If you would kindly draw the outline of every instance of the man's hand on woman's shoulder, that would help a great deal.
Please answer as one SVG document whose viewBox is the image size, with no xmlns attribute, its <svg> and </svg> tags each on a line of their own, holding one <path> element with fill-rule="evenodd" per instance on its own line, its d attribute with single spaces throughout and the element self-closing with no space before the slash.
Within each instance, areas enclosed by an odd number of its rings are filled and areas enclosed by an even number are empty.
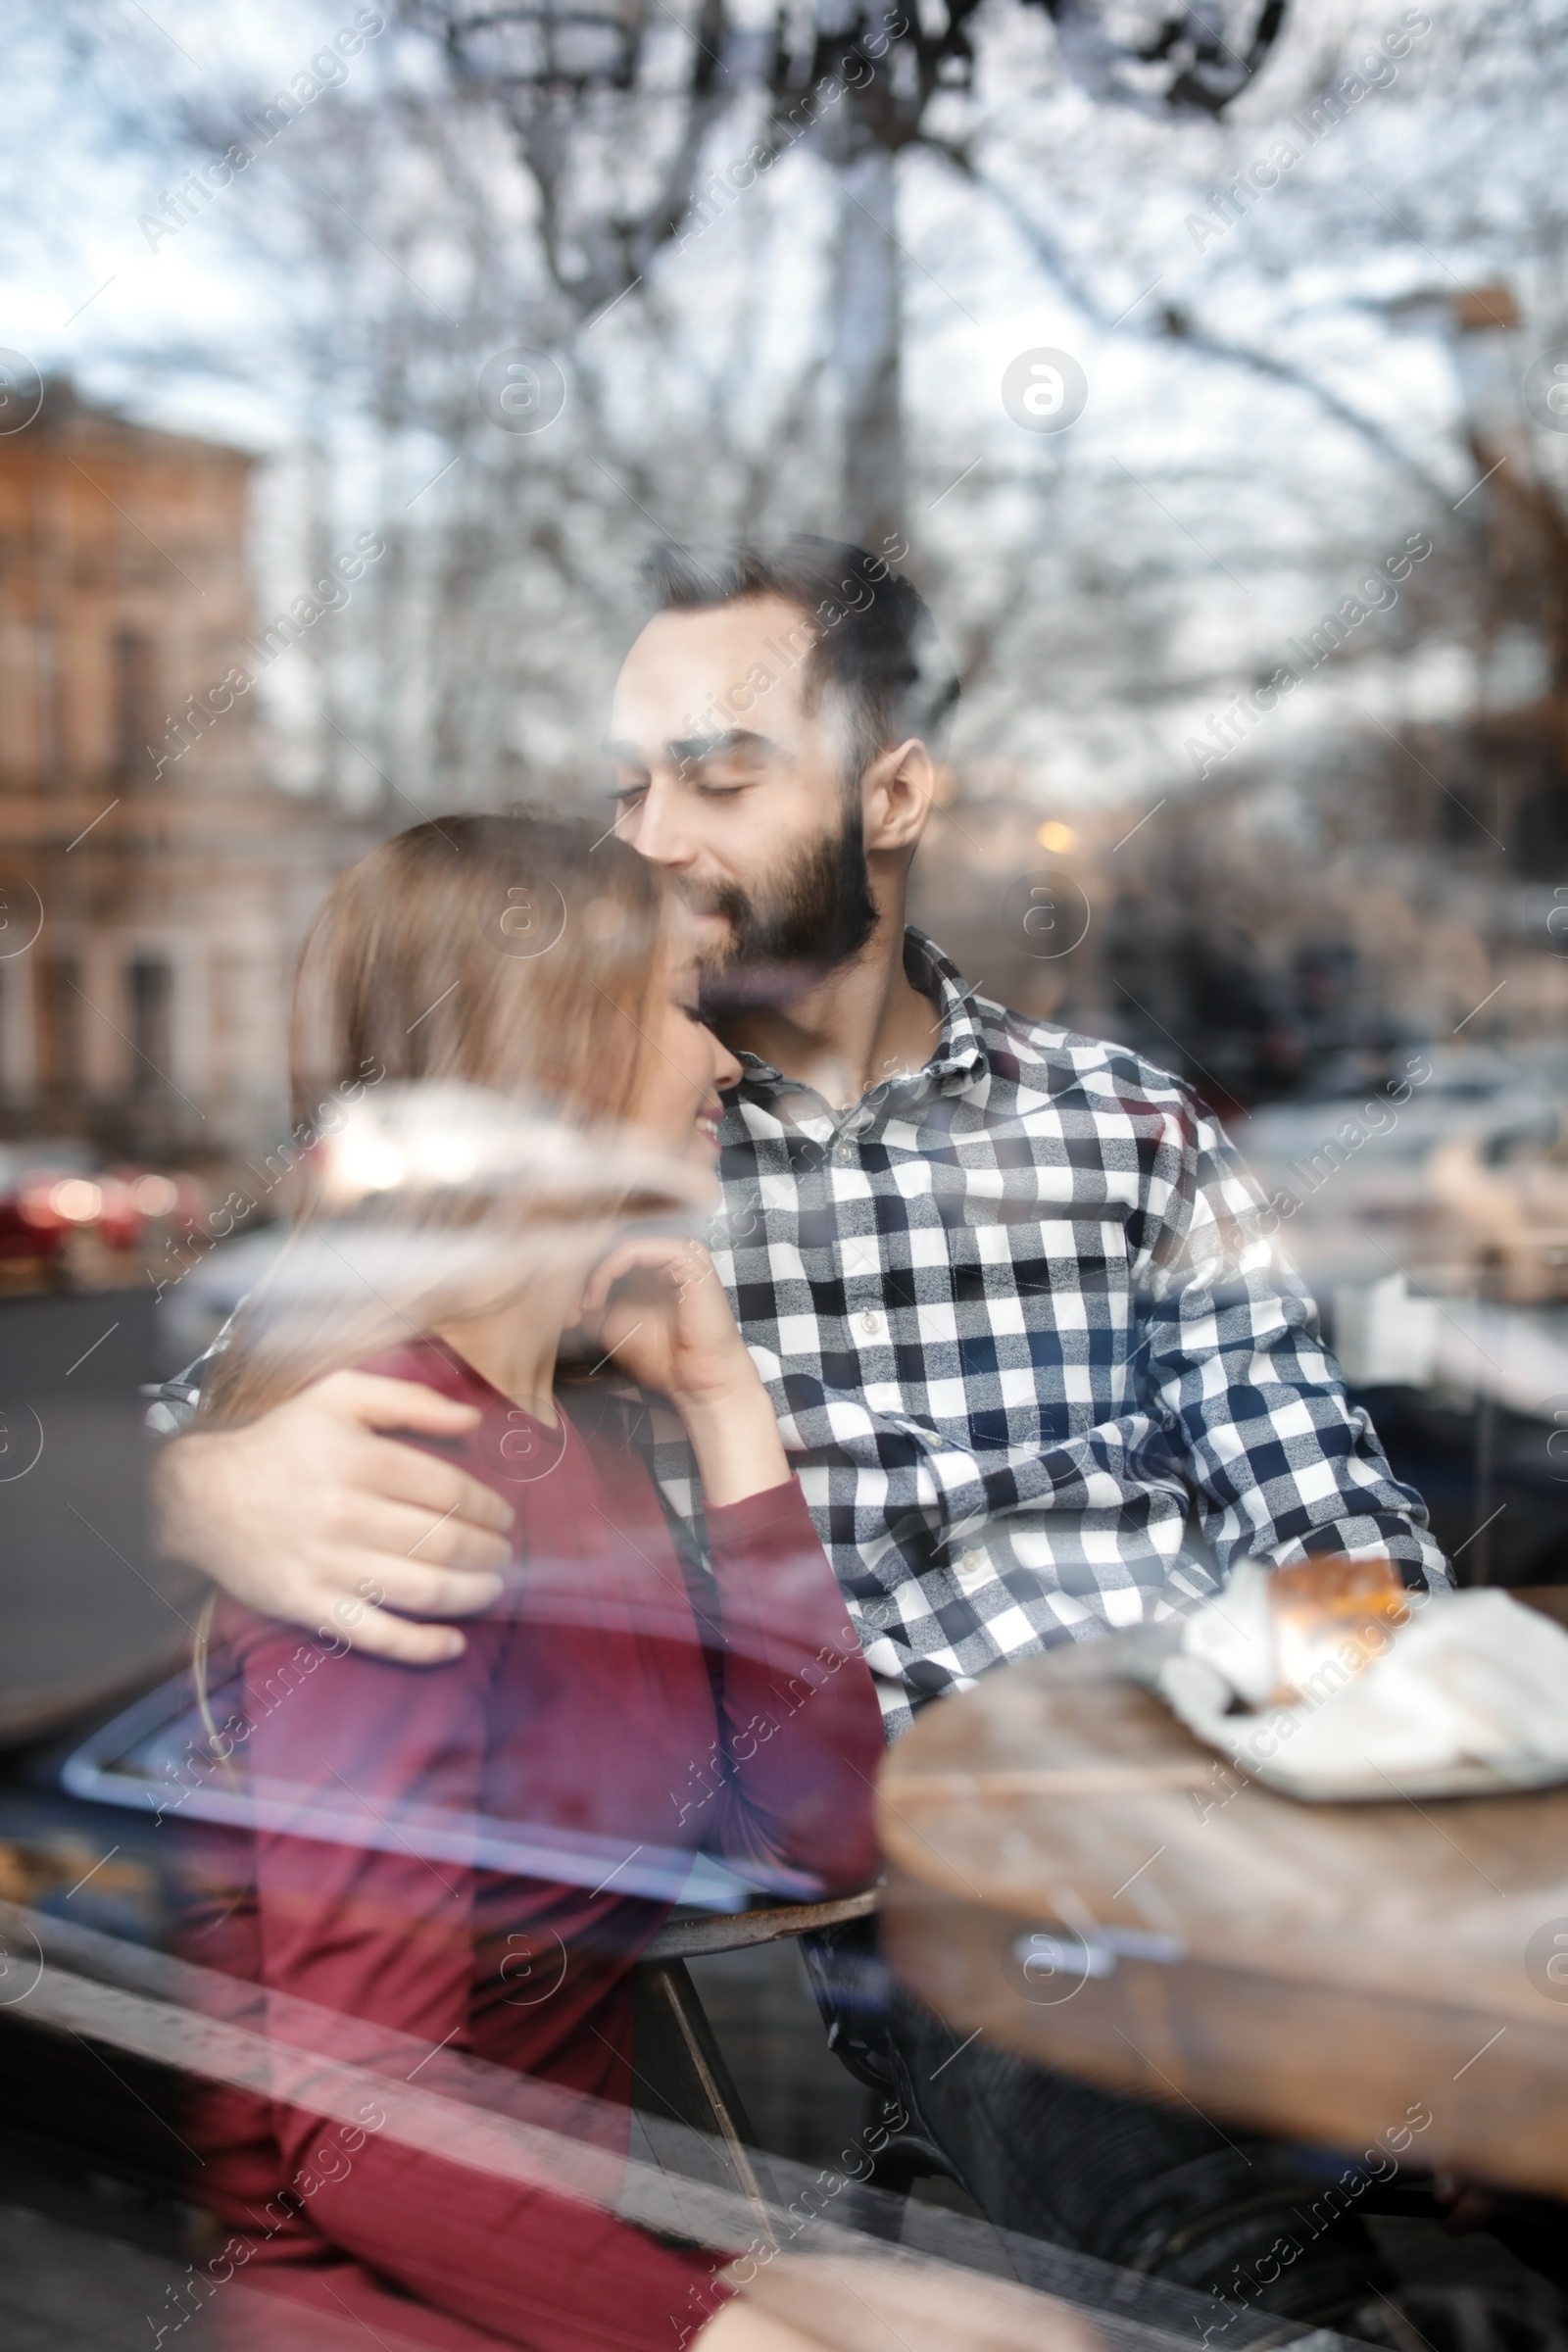
<svg viewBox="0 0 1568 2352">
<path fill-rule="evenodd" d="M 339 1636 L 362 1650 L 406 1663 L 433 1665 L 462 1653 L 464 1637 L 452 1626 L 415 1623 L 393 1610 L 439 1618 L 476 1614 L 494 1600 L 510 1548 L 511 1509 L 496 1494 L 457 1466 L 377 1433 L 393 1429 L 452 1439 L 475 1427 L 477 1412 L 420 1386 L 352 1371 L 334 1373 L 244 1428 L 181 1436 L 163 1446 L 154 1474 L 155 1507 L 163 1549 L 206 1571 L 236 1599 L 265 1613 Z"/>
</svg>

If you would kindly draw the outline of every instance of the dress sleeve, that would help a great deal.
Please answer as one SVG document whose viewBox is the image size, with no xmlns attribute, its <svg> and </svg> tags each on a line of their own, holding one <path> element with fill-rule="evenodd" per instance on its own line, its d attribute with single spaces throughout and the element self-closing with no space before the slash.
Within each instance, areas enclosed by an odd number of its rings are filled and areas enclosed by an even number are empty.
<svg viewBox="0 0 1568 2352">
<path fill-rule="evenodd" d="M 293 1995 L 345 2018 L 345 2041 L 361 2045 L 348 2021 L 370 2021 L 435 2048 L 468 2050 L 476 1873 L 401 1837 L 397 1809 L 411 1800 L 463 1823 L 480 1804 L 493 1646 L 474 1628 L 464 1658 L 428 1670 L 321 1649 L 277 1627 L 252 1646 L 245 1678 L 252 1786 L 265 1822 L 255 1840 L 263 1981 L 270 1993 Z M 344 2133 L 308 2110 L 275 2103 L 271 2120 L 282 2153 L 285 2200 L 330 2242 L 425 2302 L 539 2352 L 668 2352 L 726 2299 L 712 2256 L 667 2248 L 598 2208 L 362 2132 Z M 361 1820 L 366 1844 L 307 1834 L 320 1807 Z M 299 2036 L 284 2004 L 274 2004 L 270 2032 L 282 2040 Z"/>
<path fill-rule="evenodd" d="M 837 1583 L 795 1478 L 767 1492 L 706 1512 L 710 1565 L 717 1590 L 721 1655 L 720 1725 L 722 1796 L 708 1845 L 733 1858 L 781 1866 L 809 1878 L 825 1895 L 866 1886 L 878 1867 L 871 1813 L 874 1778 L 885 1744 L 874 1688 Z"/>
</svg>

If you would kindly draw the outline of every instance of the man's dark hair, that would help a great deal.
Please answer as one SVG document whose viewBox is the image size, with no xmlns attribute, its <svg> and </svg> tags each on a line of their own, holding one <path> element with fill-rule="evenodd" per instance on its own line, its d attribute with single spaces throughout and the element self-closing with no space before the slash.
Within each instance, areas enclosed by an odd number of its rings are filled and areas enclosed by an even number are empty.
<svg viewBox="0 0 1568 2352">
<path fill-rule="evenodd" d="M 769 596 L 795 605 L 810 625 L 808 636 L 789 631 L 783 649 L 785 666 L 804 660 L 808 702 L 814 705 L 830 695 L 839 701 L 849 724 L 855 778 L 886 747 L 912 735 L 936 741 L 959 694 L 958 680 L 919 592 L 885 561 L 852 545 L 803 533 L 773 546 L 740 542 L 721 545 L 660 545 L 642 566 L 656 612 L 709 611 Z"/>
</svg>

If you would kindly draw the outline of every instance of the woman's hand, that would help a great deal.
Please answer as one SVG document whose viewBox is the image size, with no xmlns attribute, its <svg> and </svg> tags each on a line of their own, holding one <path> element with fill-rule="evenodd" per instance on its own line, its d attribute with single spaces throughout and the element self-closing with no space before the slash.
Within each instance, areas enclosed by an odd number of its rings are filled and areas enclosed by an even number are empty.
<svg viewBox="0 0 1568 2352">
<path fill-rule="evenodd" d="M 723 2304 L 694 2339 L 701 2352 L 825 2352 L 820 2338 L 804 2333 L 786 2321 L 738 2299 Z"/>
<path fill-rule="evenodd" d="M 689 1400 L 700 1405 L 756 1382 L 757 1377 L 709 1251 L 697 1241 L 670 1236 L 642 1236 L 617 1244 L 596 1266 L 582 1295 L 580 1322 L 621 1370 L 681 1407 Z"/>
<path fill-rule="evenodd" d="M 708 1250 L 698 1242 L 676 1237 L 633 1237 L 612 1249 L 590 1276 L 579 1310 L 582 1327 L 620 1370 L 671 1400 L 688 1428 L 709 1502 L 722 1505 L 785 1483 L 790 1474 L 771 1406 L 749 1355 Z"/>
<path fill-rule="evenodd" d="M 959 2270 L 913 2252 L 877 2254 L 864 2240 L 853 2255 L 760 2254 L 737 2262 L 725 2276 L 739 2289 L 693 2340 L 702 2352 L 835 2352 L 906 2348 L 906 2352 L 1104 2352 L 1105 2340 L 1092 2314 L 1013 2281 Z"/>
</svg>

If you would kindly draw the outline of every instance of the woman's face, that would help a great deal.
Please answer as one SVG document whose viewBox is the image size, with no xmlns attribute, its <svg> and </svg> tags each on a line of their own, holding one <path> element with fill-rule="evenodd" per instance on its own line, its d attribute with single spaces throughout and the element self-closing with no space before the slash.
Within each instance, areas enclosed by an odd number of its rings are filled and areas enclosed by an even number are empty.
<svg viewBox="0 0 1568 2352">
<path fill-rule="evenodd" d="M 735 1084 L 742 1065 L 706 1025 L 698 1012 L 700 968 L 695 942 L 687 925 L 680 921 L 667 941 L 645 1028 L 648 1051 L 641 1056 L 638 1089 L 631 1112 L 632 1123 L 671 1156 L 713 1169 L 718 1157 L 719 1090 Z"/>
</svg>

